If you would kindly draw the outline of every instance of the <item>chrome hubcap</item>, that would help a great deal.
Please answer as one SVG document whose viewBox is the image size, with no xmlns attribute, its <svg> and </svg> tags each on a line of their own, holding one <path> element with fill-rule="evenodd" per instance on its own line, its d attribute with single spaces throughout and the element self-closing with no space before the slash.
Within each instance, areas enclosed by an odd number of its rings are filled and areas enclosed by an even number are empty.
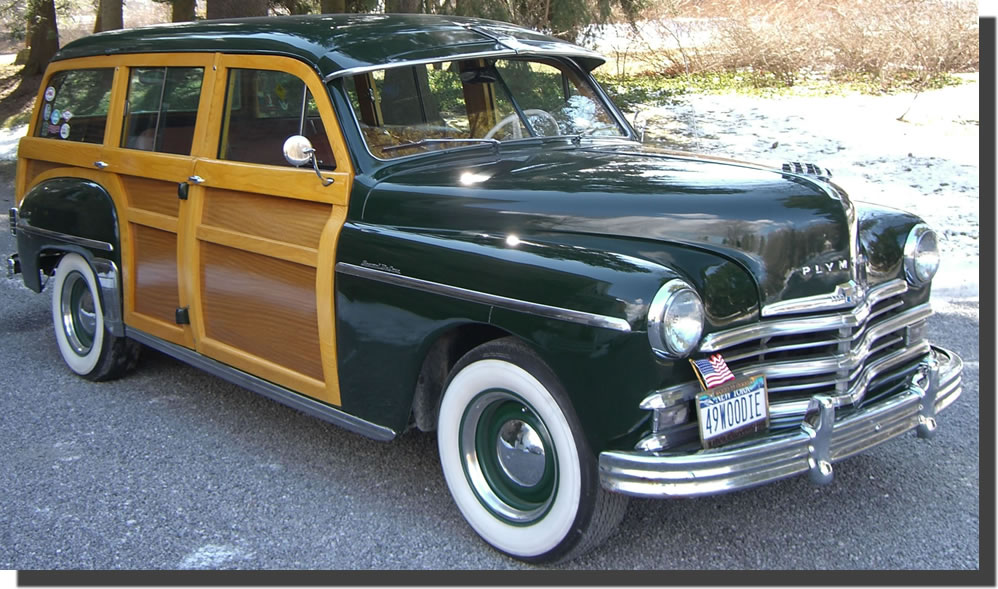
<svg viewBox="0 0 998 589">
<path fill-rule="evenodd" d="M 60 295 L 60 308 L 62 319 L 62 327 L 68 343 L 75 353 L 81 356 L 87 355 L 92 348 L 97 328 L 97 314 L 93 295 L 85 278 L 78 272 L 73 271 L 63 283 Z"/>
<path fill-rule="evenodd" d="M 530 487 L 539 483 L 544 474 L 545 462 L 545 452 L 543 442 L 537 432 L 524 421 L 514 419 L 506 422 L 500 430 L 496 444 L 496 449 L 498 462 L 507 476 L 513 481 L 525 487 Z"/>
</svg>

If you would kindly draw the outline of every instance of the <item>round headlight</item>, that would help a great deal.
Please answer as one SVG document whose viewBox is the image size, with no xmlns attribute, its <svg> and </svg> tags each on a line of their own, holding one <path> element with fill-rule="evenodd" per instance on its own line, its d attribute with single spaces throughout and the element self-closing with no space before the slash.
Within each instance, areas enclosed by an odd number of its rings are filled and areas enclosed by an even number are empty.
<svg viewBox="0 0 998 589">
<path fill-rule="evenodd" d="M 909 232 L 904 248 L 904 264 L 906 277 L 913 286 L 922 286 L 931 281 L 939 267 L 939 257 L 936 233 L 924 224 L 917 224 Z"/>
<path fill-rule="evenodd" d="M 703 305 L 696 291 L 685 282 L 679 279 L 673 279 L 663 285 L 654 298 L 649 308 L 648 323 L 648 337 L 653 350 L 660 355 L 677 358 L 690 355 L 699 342 L 703 327 L 704 317 Z"/>
</svg>

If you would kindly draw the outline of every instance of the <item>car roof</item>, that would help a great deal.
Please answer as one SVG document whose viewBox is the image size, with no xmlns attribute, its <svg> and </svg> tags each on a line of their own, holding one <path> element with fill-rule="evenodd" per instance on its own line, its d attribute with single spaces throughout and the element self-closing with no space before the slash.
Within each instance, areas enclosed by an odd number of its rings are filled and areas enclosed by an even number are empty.
<svg viewBox="0 0 998 589">
<path fill-rule="evenodd" d="M 514 55 L 560 55 L 570 57 L 586 70 L 592 70 L 606 60 L 599 54 L 571 43 L 506 23 L 482 19 L 450 16 L 411 14 L 326 14 L 320 15 L 212 20 L 151 26 L 100 33 L 71 42 L 58 52 L 54 60 L 103 55 L 161 52 L 217 52 L 267 54 L 291 56 L 312 64 L 321 75 L 330 77 L 402 63 L 434 61 L 465 56 Z"/>
</svg>

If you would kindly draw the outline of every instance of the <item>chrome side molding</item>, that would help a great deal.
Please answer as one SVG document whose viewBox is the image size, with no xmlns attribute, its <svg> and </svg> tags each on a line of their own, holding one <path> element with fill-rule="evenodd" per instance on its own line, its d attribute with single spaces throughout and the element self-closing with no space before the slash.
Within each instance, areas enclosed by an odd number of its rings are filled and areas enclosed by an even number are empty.
<svg viewBox="0 0 998 589">
<path fill-rule="evenodd" d="M 336 265 L 336 271 L 340 273 L 452 297 L 553 319 L 630 333 L 631 327 L 627 319 L 596 314 L 531 302 L 439 283 L 393 273 L 376 268 L 355 265 L 339 261 Z"/>
</svg>

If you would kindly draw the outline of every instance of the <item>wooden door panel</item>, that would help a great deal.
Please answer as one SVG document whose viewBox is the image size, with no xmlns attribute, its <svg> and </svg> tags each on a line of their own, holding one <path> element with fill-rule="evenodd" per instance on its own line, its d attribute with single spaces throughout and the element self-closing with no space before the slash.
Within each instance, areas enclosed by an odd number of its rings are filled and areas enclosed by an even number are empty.
<svg viewBox="0 0 998 589">
<path fill-rule="evenodd" d="M 324 378 L 319 342 L 315 289 L 316 272 L 314 268 L 212 243 L 203 243 L 201 249 L 202 305 L 206 338 L 217 341 L 321 382 Z"/>
</svg>

